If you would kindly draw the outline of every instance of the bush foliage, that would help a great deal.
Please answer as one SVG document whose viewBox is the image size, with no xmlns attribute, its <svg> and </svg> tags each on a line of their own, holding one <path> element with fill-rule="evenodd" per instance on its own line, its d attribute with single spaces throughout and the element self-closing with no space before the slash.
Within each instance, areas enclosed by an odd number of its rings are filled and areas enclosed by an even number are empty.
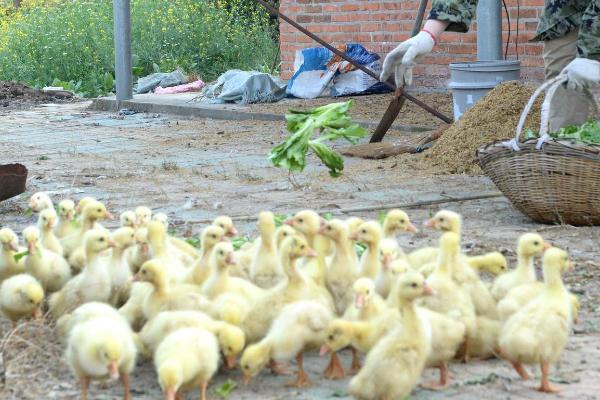
<svg viewBox="0 0 600 400">
<path fill-rule="evenodd" d="M 278 65 L 277 35 L 266 13 L 251 2 L 240 0 L 132 0 L 132 38 L 134 75 L 139 76 L 158 71 L 170 71 L 178 67 L 195 74 L 209 82 L 226 70 L 231 68 L 269 70 Z M 112 0 L 23 0 L 20 9 L 16 11 L 5 1 L 0 9 L 0 80 L 21 80 L 35 86 L 62 84 L 87 96 L 96 96 L 112 90 L 114 82 Z"/>
</svg>

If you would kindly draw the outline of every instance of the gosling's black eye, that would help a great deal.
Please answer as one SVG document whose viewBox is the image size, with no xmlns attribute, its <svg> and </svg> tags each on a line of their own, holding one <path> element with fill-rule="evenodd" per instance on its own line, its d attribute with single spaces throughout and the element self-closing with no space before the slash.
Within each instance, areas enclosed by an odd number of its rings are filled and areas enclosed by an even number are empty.
<svg viewBox="0 0 600 400">
<path fill-rule="evenodd" d="M 232 347 L 230 346 L 227 348 L 229 352 L 232 352 Z"/>
<path fill-rule="evenodd" d="M 400 223 L 405 223 L 405 220 L 404 219 L 400 219 Z"/>
<path fill-rule="evenodd" d="M 329 335 L 328 339 L 329 337 L 329 340 L 334 340 L 334 335 Z"/>
<path fill-rule="evenodd" d="M 301 245 L 300 247 L 303 251 L 304 250 L 306 246 L 305 245 Z"/>
<path fill-rule="evenodd" d="M 214 234 L 210 236 L 213 238 L 214 239 L 218 238 L 217 237 L 217 235 Z"/>
<path fill-rule="evenodd" d="M 99 239 L 100 242 L 104 242 L 105 240 L 106 239 L 102 237 L 100 238 Z"/>
<path fill-rule="evenodd" d="M 248 370 L 250 368 L 248 364 L 246 364 L 243 366 L 243 370 L 244 369 Z"/>
<path fill-rule="evenodd" d="M 539 245 L 539 241 L 534 241 L 534 245 L 537 246 Z"/>
<path fill-rule="evenodd" d="M 222 255 L 220 256 L 224 255 L 224 252 L 223 251 L 219 251 L 219 255 Z"/>
<path fill-rule="evenodd" d="M 366 229 L 362 229 L 361 231 L 364 235 L 365 234 L 367 233 Z"/>
<path fill-rule="evenodd" d="M 366 294 L 369 295 L 370 294 L 370 290 L 366 290 Z"/>
<path fill-rule="evenodd" d="M 287 231 L 286 233 L 285 231 L 283 234 L 284 237 L 287 237 L 288 235 Z"/>
<path fill-rule="evenodd" d="M 98 214 L 99 213 L 103 211 L 101 209 L 97 209 Z"/>
<path fill-rule="evenodd" d="M 298 221 L 299 223 L 303 223 L 304 222 L 303 218 L 299 218 Z"/>
<path fill-rule="evenodd" d="M 440 222 L 444 222 L 444 218 L 442 217 L 440 217 L 439 220 Z"/>
<path fill-rule="evenodd" d="M 328 225 L 327 230 L 331 231 L 333 229 L 331 228 L 333 227 L 329 226 Z"/>
<path fill-rule="evenodd" d="M 411 285 L 412 288 L 417 288 L 418 286 L 418 284 L 413 282 Z"/>
</svg>

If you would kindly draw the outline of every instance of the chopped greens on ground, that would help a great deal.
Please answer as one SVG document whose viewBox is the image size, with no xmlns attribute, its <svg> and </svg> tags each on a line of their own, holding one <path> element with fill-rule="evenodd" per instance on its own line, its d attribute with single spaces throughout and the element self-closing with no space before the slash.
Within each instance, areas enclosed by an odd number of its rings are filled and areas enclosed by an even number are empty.
<svg viewBox="0 0 600 400">
<path fill-rule="evenodd" d="M 594 120 L 590 120 L 579 126 L 572 125 L 562 128 L 556 132 L 549 132 L 550 137 L 560 140 L 571 140 L 588 144 L 600 144 L 600 124 Z M 535 133 L 529 128 L 524 135 L 525 140 L 537 138 L 539 135 Z"/>
<path fill-rule="evenodd" d="M 231 393 L 237 386 L 237 385 L 233 380 L 229 379 L 228 380 L 214 390 L 215 394 L 222 398 L 228 398 Z"/>
<path fill-rule="evenodd" d="M 334 103 L 307 110 L 289 110 L 289 114 L 286 114 L 287 128 L 290 134 L 284 142 L 274 147 L 267 156 L 275 166 L 282 166 L 291 171 L 303 171 L 306 165 L 306 154 L 310 148 L 324 164 L 332 177 L 339 177 L 344 167 L 343 159 L 340 154 L 322 142 L 335 141 L 342 138 L 355 145 L 359 139 L 367 134 L 366 130 L 357 124 L 352 122 L 347 112 L 351 106 L 352 101 L 344 102 Z M 316 133 L 318 137 L 313 139 Z"/>
<path fill-rule="evenodd" d="M 239 250 L 243 245 L 251 241 L 250 238 L 249 238 L 245 236 L 239 236 L 231 238 L 231 242 L 233 247 L 235 251 Z"/>
</svg>

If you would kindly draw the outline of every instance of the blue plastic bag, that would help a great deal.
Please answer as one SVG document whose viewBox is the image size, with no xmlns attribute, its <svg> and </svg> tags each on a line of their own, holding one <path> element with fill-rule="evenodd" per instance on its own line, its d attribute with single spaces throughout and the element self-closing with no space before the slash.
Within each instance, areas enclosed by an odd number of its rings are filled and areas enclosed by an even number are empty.
<svg viewBox="0 0 600 400">
<path fill-rule="evenodd" d="M 390 91 L 387 87 L 362 71 L 357 69 L 344 60 L 334 60 L 335 55 L 327 49 L 321 47 L 304 49 L 296 53 L 295 72 L 288 84 L 286 92 L 288 96 L 303 98 L 315 98 L 321 95 L 329 87 L 331 96 L 337 97 L 339 96 L 372 93 L 382 93 Z M 365 65 L 376 73 L 382 71 L 379 54 L 369 52 L 360 44 L 353 43 L 346 46 L 346 54 L 361 65 Z"/>
</svg>

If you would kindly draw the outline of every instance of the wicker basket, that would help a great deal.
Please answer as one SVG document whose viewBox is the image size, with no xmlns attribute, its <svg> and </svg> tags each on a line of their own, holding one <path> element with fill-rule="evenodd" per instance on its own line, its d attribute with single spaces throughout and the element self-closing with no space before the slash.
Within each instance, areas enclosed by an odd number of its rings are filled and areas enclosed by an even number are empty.
<svg viewBox="0 0 600 400">
<path fill-rule="evenodd" d="M 516 138 L 508 142 L 494 142 L 483 147 L 477 152 L 478 162 L 484 172 L 516 208 L 537 222 L 546 223 L 561 223 L 575 225 L 600 225 L 600 146 L 554 140 L 547 135 L 550 101 L 557 87 L 564 82 L 564 77 L 559 76 L 541 86 L 532 96 L 519 121 Z M 526 117 L 537 96 L 546 89 L 548 91 L 542 107 L 542 119 L 540 129 L 540 138 L 521 142 L 519 140 Z M 588 91 L 589 97 L 596 108 L 596 113 L 600 116 L 598 103 Z"/>
</svg>

